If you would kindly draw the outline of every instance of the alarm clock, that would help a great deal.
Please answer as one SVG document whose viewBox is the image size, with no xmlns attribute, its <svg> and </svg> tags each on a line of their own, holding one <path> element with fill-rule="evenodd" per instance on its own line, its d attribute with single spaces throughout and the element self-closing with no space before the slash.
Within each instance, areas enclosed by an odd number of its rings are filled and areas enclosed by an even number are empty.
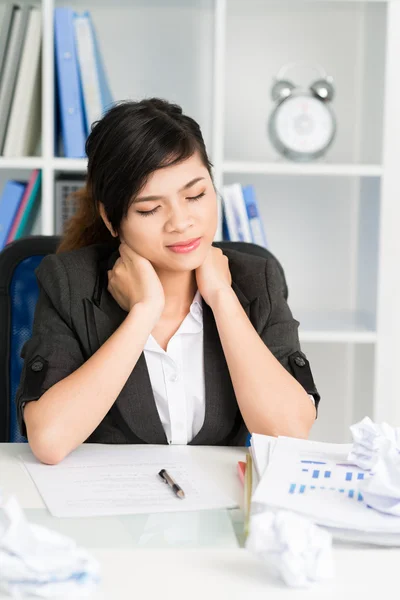
<svg viewBox="0 0 400 600">
<path fill-rule="evenodd" d="M 318 71 L 318 77 L 307 88 L 296 85 L 290 80 L 285 77 L 288 70 L 299 65 L 299 62 L 286 64 L 281 68 L 275 78 L 271 91 L 272 98 L 276 104 L 270 116 L 268 124 L 268 131 L 271 142 L 275 148 L 280 154 L 293 161 L 311 161 L 323 156 L 331 145 L 336 135 L 336 119 L 330 103 L 334 96 L 333 80 L 319 65 L 312 67 Z"/>
</svg>

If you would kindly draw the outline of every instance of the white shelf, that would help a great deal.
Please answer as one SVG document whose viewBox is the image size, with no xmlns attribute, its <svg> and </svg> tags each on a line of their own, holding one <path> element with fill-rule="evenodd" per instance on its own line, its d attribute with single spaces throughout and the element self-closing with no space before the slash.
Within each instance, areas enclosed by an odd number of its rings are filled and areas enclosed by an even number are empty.
<svg viewBox="0 0 400 600">
<path fill-rule="evenodd" d="M 328 311 L 324 312 L 314 311 L 298 311 L 295 315 L 300 324 L 299 331 L 300 342 L 332 343 L 341 343 L 374 344 L 377 340 L 377 333 L 373 326 L 373 318 L 369 315 L 360 311 Z"/>
<path fill-rule="evenodd" d="M 8 158 L 0 157 L 0 169 L 42 169 L 44 165 L 44 160 L 40 157 L 13 158 Z"/>
<path fill-rule="evenodd" d="M 52 162 L 53 169 L 58 171 L 81 172 L 85 172 L 87 169 L 87 159 L 75 159 L 59 158 L 55 158 Z"/>
<path fill-rule="evenodd" d="M 226 161 L 222 164 L 224 173 L 247 174 L 297 175 L 330 176 L 381 177 L 383 170 L 382 165 L 344 164 L 314 163 L 267 162 L 253 162 L 231 161 Z"/>
<path fill-rule="evenodd" d="M 307 330 L 305 331 L 299 330 L 299 338 L 301 342 L 316 343 L 343 343 L 366 344 L 372 344 L 376 343 L 377 337 L 376 332 L 350 331 L 341 330 L 335 331 L 323 330 L 325 331 Z"/>
</svg>

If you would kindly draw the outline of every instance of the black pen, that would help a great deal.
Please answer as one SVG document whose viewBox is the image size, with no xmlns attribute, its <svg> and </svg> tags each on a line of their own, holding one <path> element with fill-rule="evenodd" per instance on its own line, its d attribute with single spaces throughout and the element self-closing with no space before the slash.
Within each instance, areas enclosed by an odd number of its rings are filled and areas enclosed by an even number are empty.
<svg viewBox="0 0 400 600">
<path fill-rule="evenodd" d="M 158 474 L 164 482 L 170 486 L 173 491 L 180 499 L 184 499 L 185 497 L 184 491 L 181 488 L 172 478 L 167 472 L 164 468 Z"/>
</svg>

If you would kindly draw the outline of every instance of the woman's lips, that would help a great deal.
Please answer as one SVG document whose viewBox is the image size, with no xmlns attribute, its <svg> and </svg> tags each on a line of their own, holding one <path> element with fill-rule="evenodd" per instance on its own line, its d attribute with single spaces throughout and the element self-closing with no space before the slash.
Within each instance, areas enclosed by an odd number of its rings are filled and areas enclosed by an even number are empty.
<svg viewBox="0 0 400 600">
<path fill-rule="evenodd" d="M 201 238 L 200 237 L 181 243 L 167 246 L 167 248 L 176 253 L 186 253 L 190 252 L 194 250 L 199 246 L 201 242 Z"/>
</svg>

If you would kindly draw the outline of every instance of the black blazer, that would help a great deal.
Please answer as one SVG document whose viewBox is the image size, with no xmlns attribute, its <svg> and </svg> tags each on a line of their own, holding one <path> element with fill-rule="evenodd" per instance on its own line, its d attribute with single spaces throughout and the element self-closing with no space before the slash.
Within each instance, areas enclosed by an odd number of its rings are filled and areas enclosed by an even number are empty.
<svg viewBox="0 0 400 600">
<path fill-rule="evenodd" d="M 124 320 L 126 314 L 107 290 L 108 281 L 107 270 L 111 269 L 119 255 L 118 250 L 102 243 L 77 250 L 46 256 L 36 270 L 40 293 L 35 312 L 32 336 L 25 344 L 21 353 L 24 363 L 20 384 L 16 395 L 17 413 L 21 432 L 26 435 L 22 409 L 23 403 L 37 399 L 53 385 L 73 372 L 98 350 Z M 229 260 L 233 289 L 254 327 L 272 353 L 318 402 L 319 398 L 307 359 L 300 349 L 298 334 L 298 322 L 293 318 L 285 298 L 286 285 L 279 262 L 273 257 L 268 259 L 232 250 L 223 250 Z M 198 445 L 243 445 L 248 433 L 239 410 L 212 311 L 203 300 L 205 392 L 206 401 L 205 420 L 201 429 L 190 443 Z M 145 359 L 143 352 L 128 379 L 106 416 L 86 441 L 94 443 L 141 443 L 166 444 L 167 440 L 155 403 Z"/>
</svg>

